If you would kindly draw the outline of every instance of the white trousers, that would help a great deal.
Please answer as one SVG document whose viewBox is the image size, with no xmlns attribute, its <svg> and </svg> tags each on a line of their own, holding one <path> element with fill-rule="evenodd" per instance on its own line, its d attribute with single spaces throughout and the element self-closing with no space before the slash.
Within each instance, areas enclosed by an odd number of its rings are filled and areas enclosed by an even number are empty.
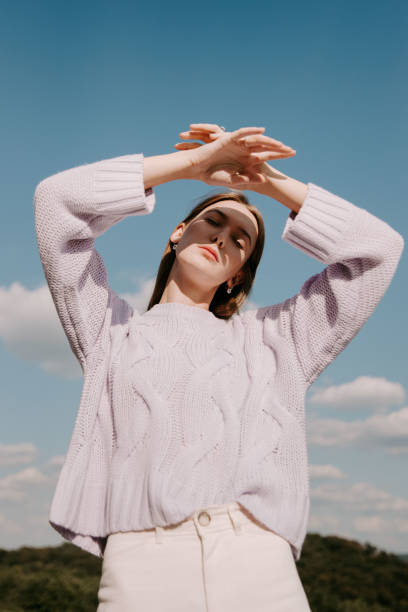
<svg viewBox="0 0 408 612">
<path fill-rule="evenodd" d="M 256 521 L 238 502 L 224 505 L 210 506 L 194 513 L 178 524 L 141 531 L 117 532 L 108 536 L 102 566 L 102 573 L 98 591 L 98 612 L 311 612 L 289 543 L 283 538 Z"/>
</svg>

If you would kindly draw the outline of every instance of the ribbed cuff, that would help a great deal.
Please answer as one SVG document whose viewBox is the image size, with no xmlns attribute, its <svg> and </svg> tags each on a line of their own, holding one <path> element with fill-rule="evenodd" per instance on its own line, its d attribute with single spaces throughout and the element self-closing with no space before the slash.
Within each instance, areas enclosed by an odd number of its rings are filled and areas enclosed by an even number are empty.
<svg viewBox="0 0 408 612">
<path fill-rule="evenodd" d="M 302 205 L 295 217 L 292 210 L 288 217 L 281 238 L 290 244 L 323 263 L 328 264 L 336 260 L 339 250 L 339 246 L 344 238 L 344 234 L 350 227 L 355 207 L 352 203 L 313 183 L 308 183 L 306 195 Z"/>
<path fill-rule="evenodd" d="M 144 164 L 144 157 L 142 153 L 119 156 L 115 158 L 104 160 L 97 163 L 94 171 L 92 188 L 94 196 L 98 203 L 98 209 L 104 213 L 131 215 L 151 214 L 155 205 L 155 195 L 152 188 L 145 189 L 143 176 Z"/>
</svg>

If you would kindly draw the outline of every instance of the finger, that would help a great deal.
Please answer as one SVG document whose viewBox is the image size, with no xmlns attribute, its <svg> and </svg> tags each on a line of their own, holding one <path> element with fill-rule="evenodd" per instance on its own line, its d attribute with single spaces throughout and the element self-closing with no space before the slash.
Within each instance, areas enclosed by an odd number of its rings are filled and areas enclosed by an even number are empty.
<svg viewBox="0 0 408 612">
<path fill-rule="evenodd" d="M 180 149 L 189 149 L 196 148 L 204 145 L 201 144 L 199 143 L 182 142 L 184 143 L 176 143 L 174 146 L 175 148 Z"/>
<path fill-rule="evenodd" d="M 209 134 L 210 139 L 213 140 L 223 136 L 225 134 L 230 135 L 231 133 L 234 140 L 241 138 L 247 134 L 257 134 L 265 130 L 265 128 L 254 128 L 242 128 L 234 132 L 225 132 L 223 131 Z"/>
<path fill-rule="evenodd" d="M 198 130 L 210 132 L 215 131 L 224 131 L 220 129 L 222 128 L 216 124 L 202 123 L 194 123 L 196 124 L 191 124 L 189 125 L 190 129 L 195 130 L 199 129 Z"/>
<path fill-rule="evenodd" d="M 233 134 L 234 139 L 239 139 L 245 136 L 252 134 L 258 134 L 265 131 L 265 127 L 245 127 L 234 131 Z"/>
<path fill-rule="evenodd" d="M 195 130 L 189 130 L 185 131 L 178 134 L 182 137 L 187 138 L 209 138 L 210 134 L 203 131 Z"/>
<path fill-rule="evenodd" d="M 277 140 L 267 136 L 260 134 L 256 134 L 258 135 L 247 136 L 238 140 L 239 143 L 244 145 L 250 149 L 256 146 L 263 146 L 266 148 L 294 150 L 293 148 Z"/>
<path fill-rule="evenodd" d="M 279 145 L 283 145 L 283 142 L 279 141 L 278 140 L 263 134 L 257 134 L 253 135 L 249 135 L 244 138 L 245 141 L 249 143 L 255 142 L 259 142 L 272 143 Z"/>
<path fill-rule="evenodd" d="M 266 161 L 270 159 L 276 159 L 283 158 L 292 157 L 296 155 L 296 151 L 284 152 L 272 152 L 263 152 L 251 154 L 251 163 L 257 163 Z"/>
<path fill-rule="evenodd" d="M 207 133 L 201 132 L 185 131 L 187 132 L 181 132 L 179 135 L 180 138 L 184 139 L 193 140 L 191 139 L 201 140 L 206 143 L 212 142 L 212 140 Z"/>
<path fill-rule="evenodd" d="M 225 135 L 229 135 L 231 133 L 222 131 L 221 132 L 217 132 L 209 133 L 209 139 L 210 141 L 214 141 L 217 139 L 221 138 Z"/>
<path fill-rule="evenodd" d="M 245 150 L 249 153 L 264 152 L 270 151 L 271 152 L 287 153 L 292 152 L 297 152 L 290 147 L 285 146 L 258 144 L 254 144 L 249 146 L 245 146 Z"/>
</svg>

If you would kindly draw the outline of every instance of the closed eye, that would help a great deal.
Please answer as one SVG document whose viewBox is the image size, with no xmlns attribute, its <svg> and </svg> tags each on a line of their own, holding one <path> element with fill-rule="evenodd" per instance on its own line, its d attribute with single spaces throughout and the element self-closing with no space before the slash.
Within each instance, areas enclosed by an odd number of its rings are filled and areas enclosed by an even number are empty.
<svg viewBox="0 0 408 612">
<path fill-rule="evenodd" d="M 207 217 L 206 221 L 215 226 L 219 226 L 220 224 L 215 221 L 215 220 L 208 218 Z M 234 241 L 237 246 L 241 249 L 245 248 L 235 239 Z"/>
</svg>

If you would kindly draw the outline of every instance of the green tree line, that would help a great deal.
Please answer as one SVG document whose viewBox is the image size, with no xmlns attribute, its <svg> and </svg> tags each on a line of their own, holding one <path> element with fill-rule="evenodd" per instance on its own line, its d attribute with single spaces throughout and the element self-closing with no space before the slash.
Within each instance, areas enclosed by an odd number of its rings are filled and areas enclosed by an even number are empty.
<svg viewBox="0 0 408 612">
<path fill-rule="evenodd" d="M 304 543 L 301 557 L 297 564 L 299 574 L 313 612 L 408 612 L 408 555 L 398 555 L 385 552 L 368 543 L 361 543 L 335 536 L 325 536 L 308 532 Z M 95 612 L 97 607 L 97 596 L 102 566 L 102 560 L 65 541 L 59 547 L 24 547 L 14 550 L 0 549 L 0 612 L 24 612 L 28 611 L 49 612 Z"/>
</svg>

